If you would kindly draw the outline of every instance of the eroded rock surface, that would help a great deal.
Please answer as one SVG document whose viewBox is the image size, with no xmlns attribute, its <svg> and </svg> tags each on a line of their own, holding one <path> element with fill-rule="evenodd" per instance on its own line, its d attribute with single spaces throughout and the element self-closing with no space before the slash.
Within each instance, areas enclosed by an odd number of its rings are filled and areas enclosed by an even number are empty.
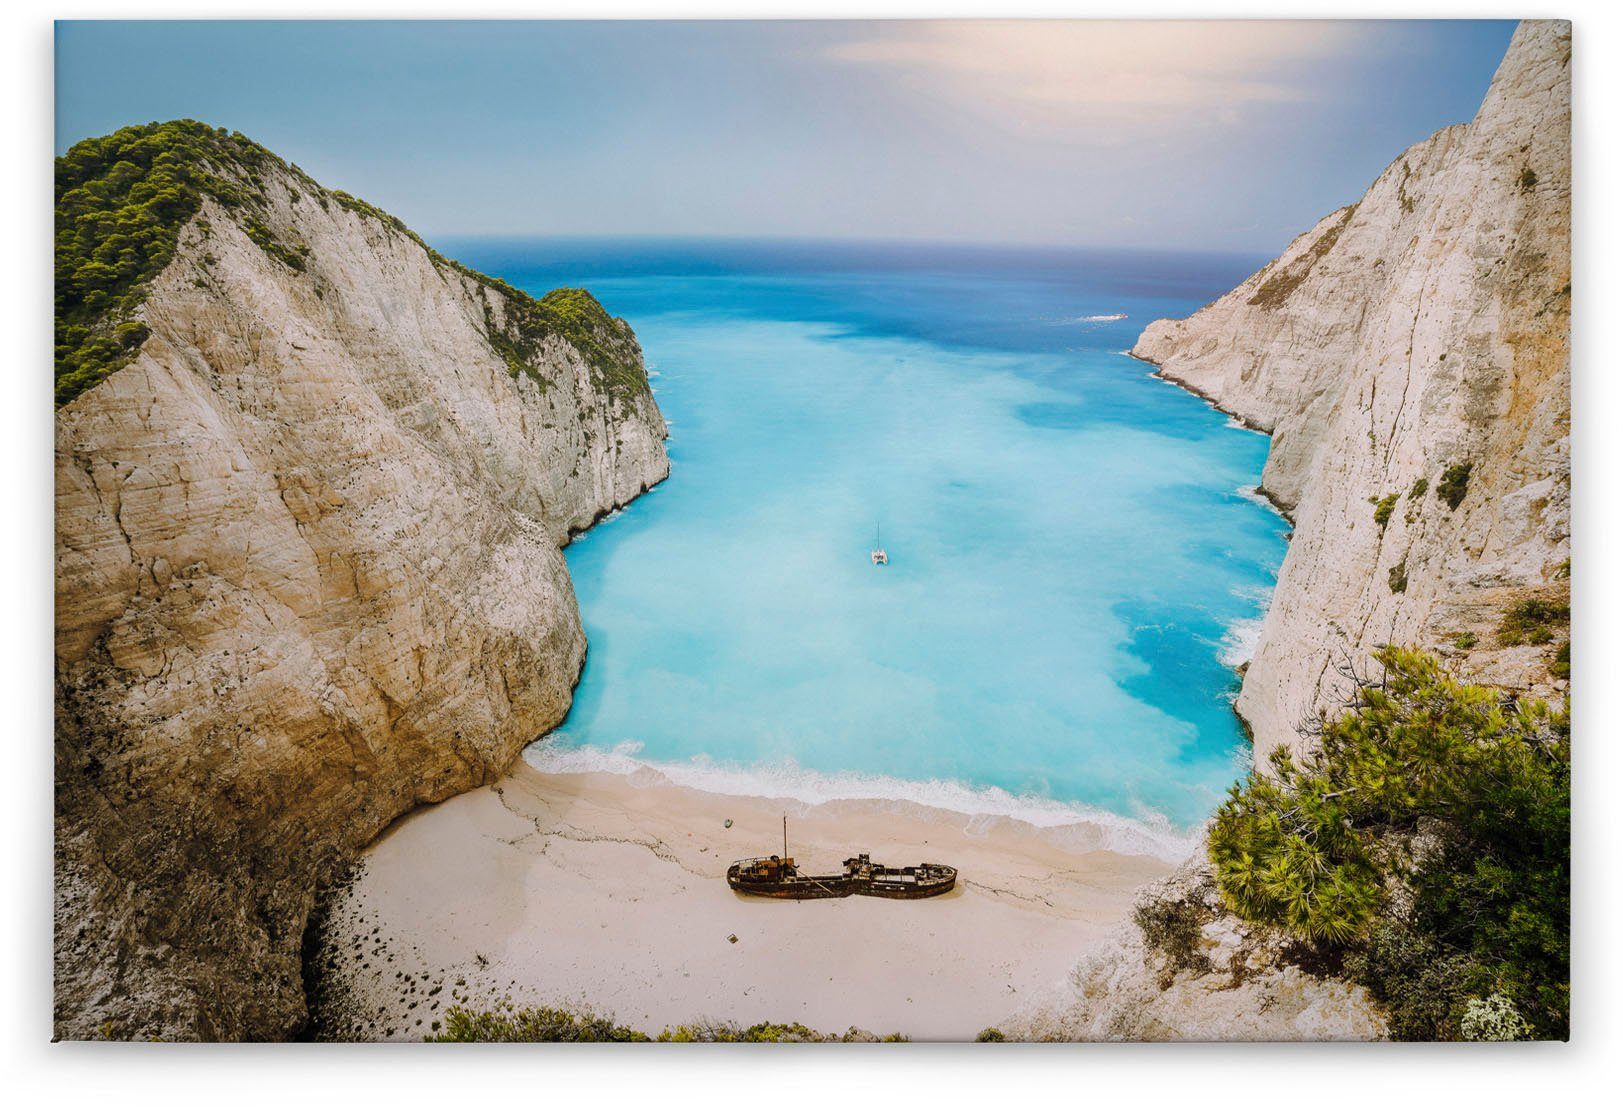
<svg viewBox="0 0 1623 1107">
<path fill-rule="evenodd" d="M 1385 1018 L 1363 988 L 1321 970 L 1275 935 L 1249 928 L 1224 909 L 1210 871 L 1200 862 L 1190 862 L 1168 877 L 1143 888 L 1132 921 L 1090 953 L 1071 973 L 1064 999 L 1010 1024 L 1013 1035 L 1023 1039 L 1074 1041 L 1292 1041 L 1375 1040 L 1385 1037 Z"/>
<path fill-rule="evenodd" d="M 1132 353 L 1273 437 L 1261 490 L 1291 516 L 1296 528 L 1237 707 L 1254 731 L 1258 767 L 1275 747 L 1312 745 L 1317 722 L 1342 708 L 1350 689 L 1345 674 L 1383 642 L 1420 646 L 1454 658 L 1465 678 L 1537 695 L 1560 695 L 1566 680 L 1555 660 L 1565 629 L 1536 641 L 1502 641 L 1507 610 L 1529 598 L 1565 612 L 1569 576 L 1570 25 L 1538 20 L 1520 25 L 1475 121 L 1439 132 L 1395 160 L 1358 203 L 1330 214 L 1239 287 L 1186 320 L 1160 320 L 1146 329 Z M 1076 967 L 1065 998 L 1015 1028 L 1023 1037 L 1125 1040 L 1376 1039 L 1386 1035 L 1385 1016 L 1365 991 L 1276 935 L 1250 928 L 1224 908 L 1206 865 L 1196 860 L 1142 893 L 1133 921 Z"/>
<path fill-rule="evenodd" d="M 150 333 L 133 362 L 57 411 L 56 1025 L 61 1037 L 279 1038 L 303 1022 L 299 943 L 315 892 L 401 812 L 493 780 L 527 743 L 563 719 L 587 648 L 560 547 L 570 535 L 665 477 L 664 429 L 628 327 L 605 316 L 587 327 L 596 352 L 630 368 L 615 379 L 566 338 L 502 344 L 520 300 L 437 257 L 391 220 L 283 168 L 256 182 L 266 206 L 250 220 L 210 199 L 183 229 L 174 259 L 152 285 L 140 314 Z M 264 249 L 250 229 L 304 252 Z"/>
<path fill-rule="evenodd" d="M 1465 676 L 1536 694 L 1558 694 L 1549 665 L 1561 642 L 1501 647 L 1493 631 L 1507 607 L 1530 596 L 1564 604 L 1569 561 L 1570 63 L 1570 24 L 1533 20 L 1520 25 L 1474 122 L 1445 129 L 1399 156 L 1358 203 L 1327 216 L 1237 289 L 1187 319 L 1154 322 L 1139 339 L 1133 354 L 1274 436 L 1261 488 L 1292 515 L 1296 530 L 1237 706 L 1256 736 L 1259 765 L 1277 744 L 1301 744 L 1318 718 L 1344 704 L 1349 689 L 1337 666 L 1366 663 L 1371 648 L 1386 642 L 1423 646 L 1458 658 Z M 1464 491 L 1455 505 L 1445 488 Z"/>
</svg>

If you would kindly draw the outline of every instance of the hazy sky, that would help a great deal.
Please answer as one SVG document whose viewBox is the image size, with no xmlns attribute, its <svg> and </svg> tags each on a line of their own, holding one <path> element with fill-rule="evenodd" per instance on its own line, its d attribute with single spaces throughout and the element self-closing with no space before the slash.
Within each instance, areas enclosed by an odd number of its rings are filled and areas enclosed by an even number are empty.
<svg viewBox="0 0 1623 1107">
<path fill-rule="evenodd" d="M 385 207 L 428 236 L 493 233 L 840 236 L 1274 251 L 1329 210 L 1354 199 L 1405 146 L 1473 115 L 1514 28 L 1510 22 L 1087 22 L 362 23 L 358 22 L 58 23 L 56 147 L 145 120 L 191 117 L 244 132 L 323 181 Z"/>
</svg>

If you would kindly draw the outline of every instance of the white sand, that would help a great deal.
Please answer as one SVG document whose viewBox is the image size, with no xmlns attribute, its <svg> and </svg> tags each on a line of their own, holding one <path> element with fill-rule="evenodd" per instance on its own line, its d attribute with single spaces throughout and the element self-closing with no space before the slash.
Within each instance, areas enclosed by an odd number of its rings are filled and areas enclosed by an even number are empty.
<svg viewBox="0 0 1623 1107">
<path fill-rule="evenodd" d="M 415 1038 L 427 1033 L 446 1008 L 463 999 L 478 1005 L 504 994 L 523 1004 L 588 1006 L 645 1032 L 699 1019 L 795 1022 L 836 1034 L 850 1026 L 922 1039 L 967 1039 L 1055 990 L 1088 947 L 1126 917 L 1134 889 L 1173 867 L 1161 858 L 1065 849 L 1063 834 L 1005 818 L 976 818 L 909 803 L 841 801 L 808 806 L 790 801 L 717 795 L 608 773 L 543 774 L 522 763 L 504 781 L 406 817 L 367 851 L 363 875 L 333 908 L 328 951 L 339 967 L 326 975 L 348 1037 Z M 861 897 L 801 903 L 741 897 L 727 887 L 723 874 L 733 859 L 781 851 L 781 816 L 788 811 L 791 852 L 805 872 L 838 872 L 843 859 L 864 849 L 888 865 L 936 860 L 959 868 L 959 888 L 937 899 L 903 903 Z"/>
</svg>

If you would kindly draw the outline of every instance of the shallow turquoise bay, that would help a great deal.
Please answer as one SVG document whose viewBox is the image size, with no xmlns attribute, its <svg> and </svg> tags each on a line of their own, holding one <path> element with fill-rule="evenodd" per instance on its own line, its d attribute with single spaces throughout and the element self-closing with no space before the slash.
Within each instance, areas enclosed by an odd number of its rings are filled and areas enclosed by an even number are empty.
<svg viewBox="0 0 1623 1107">
<path fill-rule="evenodd" d="M 1174 833 L 1199 823 L 1244 770 L 1247 749 L 1230 707 L 1248 621 L 1257 619 L 1284 551 L 1284 522 L 1245 492 L 1258 478 L 1268 443 L 1120 353 L 1153 317 L 1186 314 L 1246 276 L 1252 259 L 881 247 L 784 247 L 767 244 L 456 243 L 456 255 L 534 292 L 581 283 L 637 329 L 670 431 L 671 479 L 573 544 L 567 553 L 591 648 L 569 720 L 535 752 L 543 766 L 620 768 L 648 762 L 691 784 L 801 798 L 913 798 L 973 812 L 1016 814 L 1047 824 L 1126 817 Z M 892 564 L 869 563 L 877 524 Z"/>
</svg>

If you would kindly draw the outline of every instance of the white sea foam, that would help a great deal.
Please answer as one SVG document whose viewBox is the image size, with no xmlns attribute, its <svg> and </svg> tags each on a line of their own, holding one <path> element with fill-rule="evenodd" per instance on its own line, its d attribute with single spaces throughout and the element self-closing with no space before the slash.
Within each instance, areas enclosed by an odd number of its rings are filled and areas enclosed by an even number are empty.
<svg viewBox="0 0 1623 1107">
<path fill-rule="evenodd" d="M 882 775 L 851 772 L 821 773 L 789 761 L 759 766 L 732 765 L 701 756 L 686 762 L 647 762 L 637 757 L 642 744 L 628 741 L 608 750 L 591 747 L 565 747 L 552 742 L 537 742 L 524 750 L 525 761 L 540 772 L 557 774 L 598 772 L 626 776 L 641 785 L 671 784 L 713 794 L 786 799 L 810 805 L 840 800 L 868 801 L 878 804 L 905 802 L 971 816 L 966 832 L 974 833 L 985 819 L 1004 817 L 1044 829 L 1055 843 L 1072 850 L 1102 849 L 1120 853 L 1153 856 L 1173 863 L 1192 855 L 1198 841 L 1198 831 L 1180 831 L 1161 815 L 1150 812 L 1138 819 L 1038 796 L 1017 796 L 997 787 L 975 788 L 951 780 L 909 781 Z"/>
<path fill-rule="evenodd" d="M 1259 643 L 1264 620 L 1263 615 L 1237 620 L 1230 624 L 1223 634 L 1218 657 L 1226 667 L 1236 668 L 1251 661 Z"/>
<path fill-rule="evenodd" d="M 1159 368 L 1152 368 L 1146 375 L 1172 387 L 1191 395 L 1195 395 L 1213 412 L 1225 416 L 1227 428 L 1241 430 L 1266 437 L 1272 437 L 1268 432 L 1248 424 L 1233 414 L 1225 410 L 1213 400 L 1194 392 L 1182 384 L 1161 374 Z M 1139 360 L 1130 350 L 1123 350 L 1121 354 Z"/>
<path fill-rule="evenodd" d="M 1237 619 L 1228 626 L 1221 639 L 1218 656 L 1222 663 L 1231 668 L 1236 668 L 1252 660 L 1258 646 L 1268 606 L 1272 596 L 1272 588 L 1258 586 L 1236 590 L 1234 594 L 1253 603 L 1257 609 L 1255 615 Z"/>
<path fill-rule="evenodd" d="M 1281 518 L 1286 518 L 1276 504 L 1267 497 L 1262 494 L 1257 486 L 1242 486 L 1234 490 L 1235 494 L 1253 503 L 1263 507 Z"/>
<path fill-rule="evenodd" d="M 1079 317 L 1074 321 L 1084 323 L 1098 323 L 1119 321 L 1128 318 L 1127 313 L 1114 313 L 1112 314 L 1098 314 Z"/>
<path fill-rule="evenodd" d="M 573 533 L 564 545 L 571 545 L 592 533 L 594 529 L 612 524 L 622 516 L 623 509 L 615 508 L 594 522 L 590 528 Z"/>
</svg>

